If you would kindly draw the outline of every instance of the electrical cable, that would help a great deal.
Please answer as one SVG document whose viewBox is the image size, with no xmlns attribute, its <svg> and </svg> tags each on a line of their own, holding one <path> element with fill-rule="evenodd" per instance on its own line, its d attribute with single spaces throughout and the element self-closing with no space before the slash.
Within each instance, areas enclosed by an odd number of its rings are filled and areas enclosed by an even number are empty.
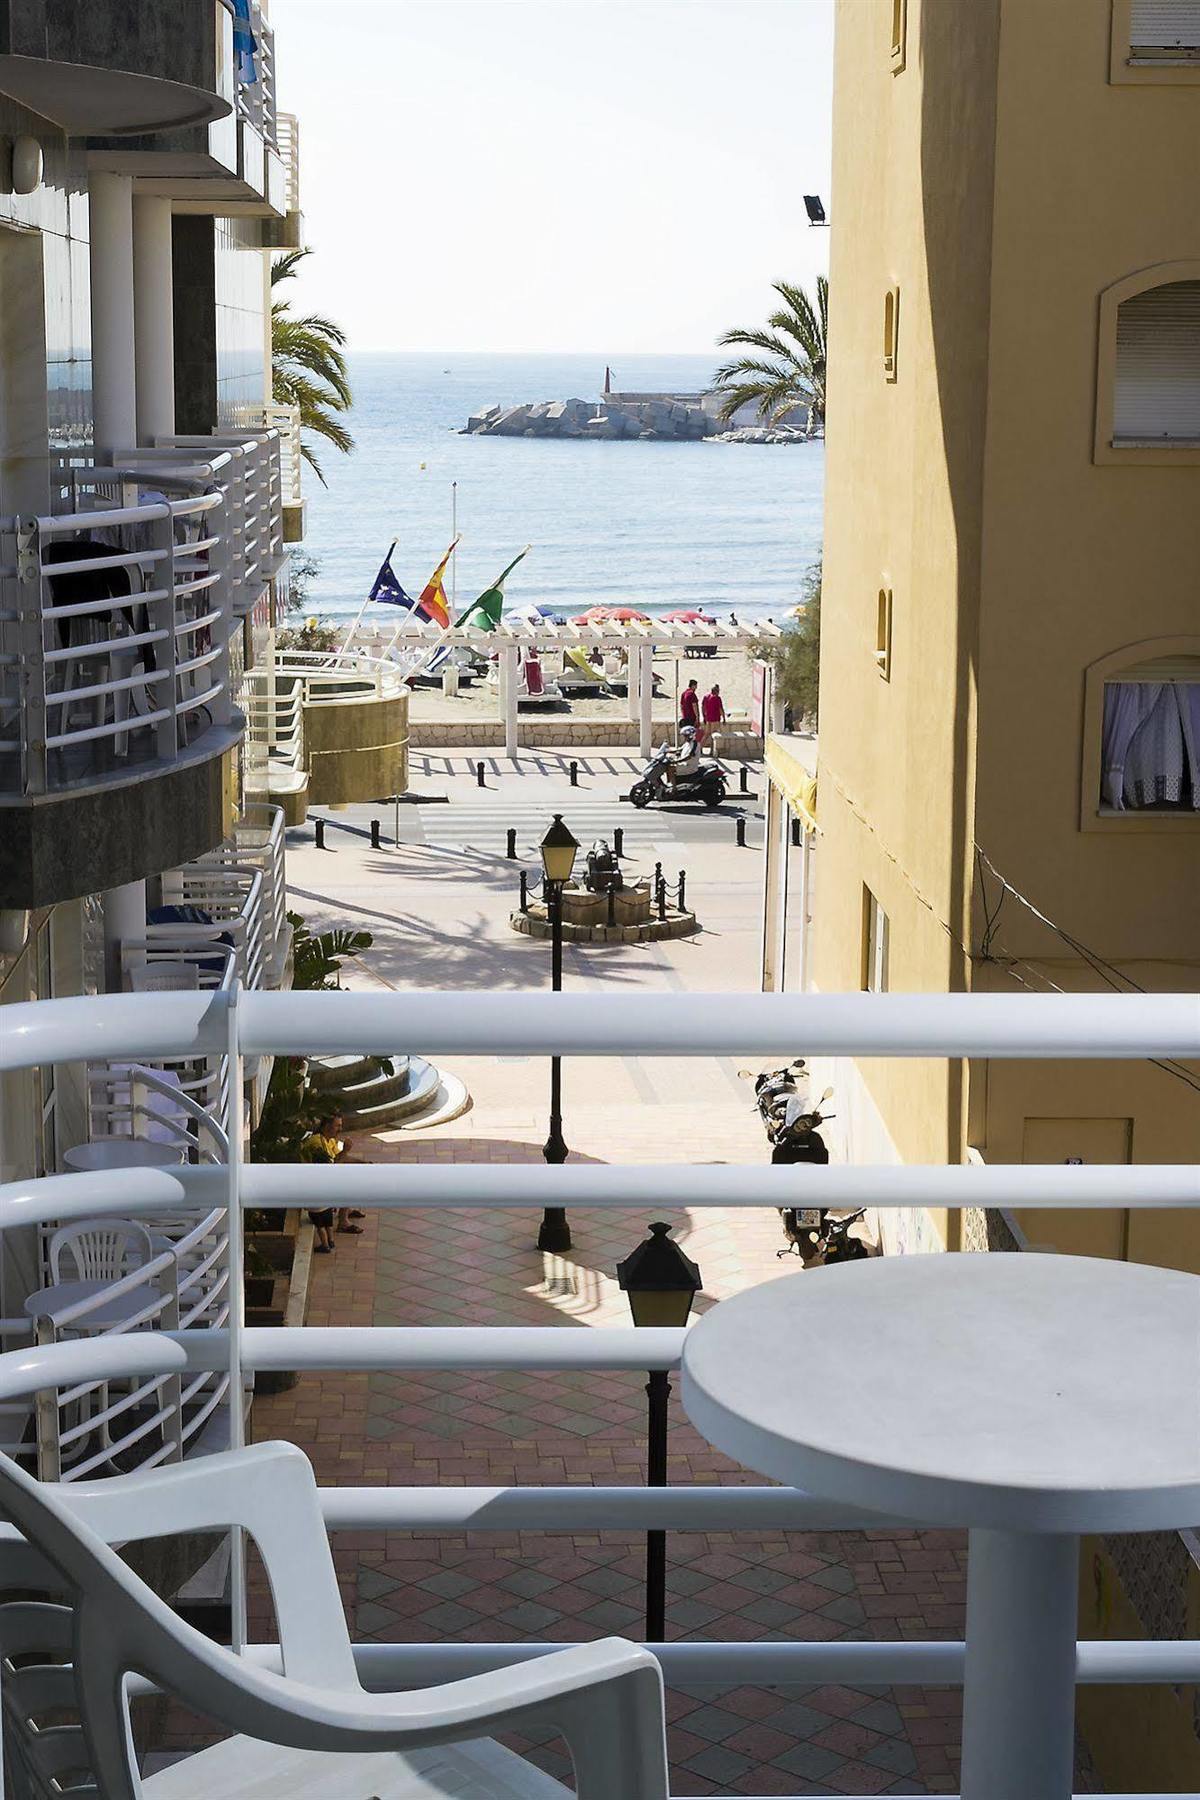
<svg viewBox="0 0 1200 1800">
<path fill-rule="evenodd" d="M 1075 952 L 1112 991 L 1147 993 L 1146 989 L 1116 966 L 1094 952 L 1051 919 L 1008 881 L 978 844 L 974 844 L 985 922 L 980 954 L 989 960 L 997 960 L 992 952 L 995 930 L 1005 898 L 1009 894 Z M 1186 1066 L 1173 1060 L 1150 1057 L 1146 1060 L 1164 1072 L 1174 1076 L 1194 1091 L 1200 1094 L 1200 1082 Z M 1001 897 L 993 913 L 989 906 L 981 865 L 986 866 L 1001 884 Z M 1035 992 L 1015 971 L 1015 963 L 1022 959 L 1007 959 L 1008 970 L 1019 983 Z M 1064 991 L 1044 976 L 1054 992 Z M 1022 967 L 1033 968 L 1028 962 L 1022 962 Z"/>
</svg>

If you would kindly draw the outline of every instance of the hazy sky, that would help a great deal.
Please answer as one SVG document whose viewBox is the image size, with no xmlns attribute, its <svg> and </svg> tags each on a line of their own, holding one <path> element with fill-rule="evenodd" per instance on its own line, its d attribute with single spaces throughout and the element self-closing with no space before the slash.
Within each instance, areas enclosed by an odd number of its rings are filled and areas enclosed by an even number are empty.
<svg viewBox="0 0 1200 1800">
<path fill-rule="evenodd" d="M 802 193 L 828 194 L 833 0 L 273 0 L 280 105 L 301 120 L 301 194 L 312 258 L 296 299 L 339 318 L 357 348 L 623 353 L 709 350 L 722 328 L 763 319 L 773 278 L 798 278 L 807 285 L 826 266 L 828 233 L 807 228 Z"/>
</svg>

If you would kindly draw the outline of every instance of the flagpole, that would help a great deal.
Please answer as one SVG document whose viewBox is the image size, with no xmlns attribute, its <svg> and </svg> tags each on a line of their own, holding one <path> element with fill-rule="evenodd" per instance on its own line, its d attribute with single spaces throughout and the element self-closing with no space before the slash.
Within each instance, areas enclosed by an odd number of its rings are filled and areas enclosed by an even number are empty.
<svg viewBox="0 0 1200 1800">
<path fill-rule="evenodd" d="M 367 605 L 371 603 L 371 597 L 369 593 L 361 604 L 358 612 L 352 624 L 343 641 L 342 651 L 347 650 L 362 620 Z M 389 562 L 398 540 L 393 540 L 388 550 L 381 568 Z"/>
<path fill-rule="evenodd" d="M 457 514 L 457 479 L 452 481 L 452 537 L 455 541 L 455 552 L 453 558 L 451 570 L 452 584 L 452 605 L 456 610 L 457 604 L 457 561 L 456 548 L 458 539 Z"/>
</svg>

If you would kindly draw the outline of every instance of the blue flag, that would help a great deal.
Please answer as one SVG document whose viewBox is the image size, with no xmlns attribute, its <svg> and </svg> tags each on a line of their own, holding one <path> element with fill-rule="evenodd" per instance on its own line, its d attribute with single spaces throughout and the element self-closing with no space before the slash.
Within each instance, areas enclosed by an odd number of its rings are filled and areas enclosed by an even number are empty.
<svg viewBox="0 0 1200 1800">
<path fill-rule="evenodd" d="M 238 78 L 245 85 L 255 84 L 258 80 L 256 61 L 258 45 L 252 29 L 250 0 L 233 0 L 234 21 L 233 32 L 233 45 Z"/>
<path fill-rule="evenodd" d="M 391 565 L 391 556 L 395 546 L 394 541 L 384 560 L 368 597 L 369 601 L 397 605 L 412 610 L 415 603 L 403 588 Z"/>
</svg>

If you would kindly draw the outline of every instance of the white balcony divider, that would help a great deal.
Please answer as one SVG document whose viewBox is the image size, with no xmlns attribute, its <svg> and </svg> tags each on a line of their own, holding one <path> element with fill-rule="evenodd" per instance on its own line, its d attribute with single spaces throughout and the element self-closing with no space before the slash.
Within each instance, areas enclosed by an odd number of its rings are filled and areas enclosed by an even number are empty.
<svg viewBox="0 0 1200 1800">
<path fill-rule="evenodd" d="M 263 426 L 278 433 L 280 449 L 281 491 L 284 504 L 296 506 L 303 500 L 302 481 L 302 460 L 299 407 L 273 402 L 263 408 Z M 289 185 L 289 211 L 294 210 L 291 201 L 291 189 Z M 289 164 L 289 184 L 292 178 Z"/>
<path fill-rule="evenodd" d="M 298 117 L 292 113 L 280 111 L 277 115 L 277 128 L 278 150 L 285 167 L 286 177 L 285 204 L 288 215 L 301 213 L 300 188 L 300 127 Z"/>
<path fill-rule="evenodd" d="M 257 867 L 262 873 L 262 922 L 264 953 L 264 986 L 275 987 L 282 985 L 290 950 L 290 929 L 287 923 L 285 856 L 285 822 L 283 808 L 267 803 L 249 803 L 244 806 L 241 817 L 235 825 L 232 845 L 227 844 L 199 860 L 202 865 L 212 861 L 231 861 Z"/>
<path fill-rule="evenodd" d="M 280 994 L 223 990 L 210 994 L 130 995 L 36 1003 L 8 1008 L 0 1072 L 103 1053 L 111 1059 L 227 1057 L 231 1070 L 225 1118 L 232 1149 L 227 1165 L 83 1176 L 0 1187 L 0 1227 L 116 1200 L 130 1217 L 155 1213 L 166 1193 L 191 1202 L 223 1180 L 229 1213 L 231 1272 L 239 1270 L 242 1207 L 291 1204 L 442 1205 L 605 1205 L 646 1213 L 663 1205 L 778 1205 L 787 1170 L 688 1165 L 686 1171 L 587 1165 L 537 1168 L 340 1165 L 283 1169 L 240 1167 L 241 1059 L 266 1054 L 383 1053 L 413 1041 L 435 1054 L 736 1055 L 808 1054 L 1031 1058 L 1193 1058 L 1200 1054 L 1200 998 L 1195 995 L 690 995 L 669 997 L 490 993 Z M 78 1389 L 94 1382 L 222 1374 L 235 1394 L 256 1369 L 671 1369 L 680 1361 L 683 1332 L 519 1327 L 244 1329 L 236 1278 L 226 1326 L 58 1343 L 0 1358 L 0 1402 L 23 1392 Z M 328 1490 L 323 1498 L 329 1529 L 485 1529 L 678 1528 L 719 1519 L 731 1529 L 795 1521 L 795 1528 L 859 1528 L 867 1520 L 790 1490 L 752 1488 L 546 1491 L 492 1488 Z M 1065 1205 L 1195 1206 L 1200 1200 L 1193 1168 L 967 1165 L 951 1168 L 813 1169 L 814 1197 L 831 1204 L 1058 1207 Z M 723 1687 L 751 1681 L 959 1682 L 963 1665 L 959 1644 L 739 1643 L 663 1645 L 662 1662 L 669 1679 Z M 372 1646 L 357 1651 L 367 1679 L 431 1680 L 541 1652 L 547 1645 Z M 1200 1643 L 1081 1644 L 1078 1679 L 1102 1682 L 1196 1681 L 1200 1676 Z M 243 1618 L 241 1559 L 234 1554 L 235 1614 Z M 269 1666 L 277 1647 L 257 1644 L 248 1652 Z M 237 1406 L 229 1410 L 234 1442 L 241 1423 Z"/>
<path fill-rule="evenodd" d="M 258 131 L 273 150 L 277 148 L 276 78 L 274 33 L 258 0 L 251 0 L 250 21 L 256 46 L 255 61 L 257 80 L 250 83 L 238 80 L 236 98 L 236 112 Z"/>
<path fill-rule="evenodd" d="M 123 774 L 133 761 L 175 762 L 210 729 L 230 721 L 229 660 L 232 602 L 226 555 L 228 521 L 220 492 L 200 491 L 140 504 L 107 504 L 138 492 L 109 471 L 89 470 L 72 475 L 78 510 L 63 515 L 0 520 L 0 758 L 0 784 L 23 797 L 40 795 L 99 772 Z M 89 576 L 126 591 L 97 598 L 76 598 Z"/>
</svg>

